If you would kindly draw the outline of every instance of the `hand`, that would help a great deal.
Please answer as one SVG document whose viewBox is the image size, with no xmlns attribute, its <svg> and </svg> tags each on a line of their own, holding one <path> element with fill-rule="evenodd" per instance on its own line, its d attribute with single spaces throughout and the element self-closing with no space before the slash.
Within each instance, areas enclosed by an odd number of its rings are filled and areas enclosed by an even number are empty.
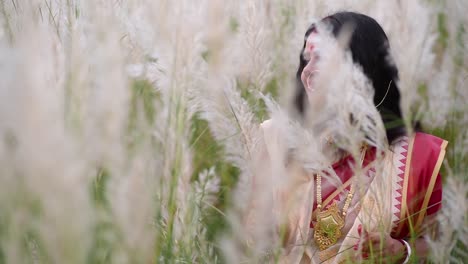
<svg viewBox="0 0 468 264">
<path fill-rule="evenodd" d="M 406 256 L 405 255 L 405 247 L 399 240 L 392 238 L 389 234 L 380 232 L 371 232 L 363 231 L 361 226 L 358 227 L 358 232 L 361 237 L 361 239 L 355 247 L 355 251 L 359 248 L 358 244 L 362 246 L 361 251 L 362 257 L 365 259 L 371 257 L 380 261 L 381 260 L 387 263 L 394 263 L 399 260 L 404 260 Z"/>
</svg>

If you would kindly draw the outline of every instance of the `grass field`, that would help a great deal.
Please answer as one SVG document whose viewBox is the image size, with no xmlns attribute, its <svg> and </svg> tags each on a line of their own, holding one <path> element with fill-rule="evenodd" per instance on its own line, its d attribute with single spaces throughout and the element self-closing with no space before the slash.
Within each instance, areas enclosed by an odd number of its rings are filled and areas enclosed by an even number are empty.
<svg viewBox="0 0 468 264">
<path fill-rule="evenodd" d="M 290 111 L 299 54 L 305 31 L 310 23 L 335 11 L 346 10 L 359 11 L 374 17 L 387 32 L 395 61 L 400 71 L 401 106 L 405 115 L 405 121 L 420 120 L 425 131 L 450 141 L 442 170 L 444 180 L 444 205 L 438 219 L 440 234 L 430 240 L 431 261 L 435 263 L 463 263 L 467 261 L 468 227 L 468 157 L 468 103 L 467 2 L 462 0 L 415 1 L 332 1 L 244 0 L 238 1 L 194 0 L 0 0 L 0 263 L 256 263 L 276 259 L 283 251 L 278 245 L 282 236 L 259 236 L 256 241 L 249 239 L 242 219 L 252 195 L 250 187 L 255 166 L 252 155 L 258 143 L 260 123 L 272 115 L 270 104 L 275 101 L 286 112 Z M 268 232 L 258 223 L 259 235 Z"/>
</svg>

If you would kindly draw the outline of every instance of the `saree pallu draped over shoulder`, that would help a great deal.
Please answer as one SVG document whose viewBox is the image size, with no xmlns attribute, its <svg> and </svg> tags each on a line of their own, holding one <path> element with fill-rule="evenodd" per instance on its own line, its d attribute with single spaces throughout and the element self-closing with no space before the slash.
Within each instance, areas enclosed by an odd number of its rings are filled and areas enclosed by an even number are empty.
<svg viewBox="0 0 468 264">
<path fill-rule="evenodd" d="M 421 231 L 425 216 L 434 214 L 441 208 L 442 194 L 442 181 L 439 173 L 445 154 L 445 149 L 448 142 L 444 140 L 428 134 L 420 133 L 416 133 L 407 143 L 407 151 L 402 152 L 401 166 L 396 176 L 396 183 L 393 189 L 394 205 L 393 211 L 394 217 L 392 232 L 392 236 L 396 238 L 404 238 Z"/>
<path fill-rule="evenodd" d="M 362 166 L 368 168 L 364 172 L 363 182 L 364 187 L 360 189 L 360 195 L 356 192 L 347 213 L 341 239 L 333 246 L 321 252 L 314 243 L 313 237 L 314 217 L 316 210 L 314 178 L 296 163 L 285 165 L 281 172 L 281 177 L 300 179 L 286 192 L 282 192 L 282 203 L 289 205 L 291 200 L 295 203 L 302 203 L 293 205 L 294 210 L 288 210 L 286 217 L 287 235 L 284 254 L 281 258 L 281 263 L 340 263 L 348 261 L 360 261 L 353 247 L 359 242 L 358 226 L 362 225 L 367 231 L 377 231 L 386 232 L 395 238 L 405 238 L 413 234 L 422 234 L 426 216 L 436 213 L 441 207 L 442 193 L 442 182 L 439 173 L 445 153 L 447 141 L 428 134 L 418 132 L 409 137 L 403 137 L 396 141 L 383 156 L 382 166 L 373 167 L 372 163 L 376 155 L 375 149 L 370 149 L 366 154 Z M 351 185 L 353 176 L 354 161 L 348 156 L 332 166 L 342 185 L 322 189 L 323 207 L 333 203 L 342 204 Z M 275 127 L 274 120 L 268 120 L 266 124 L 262 124 L 267 157 L 275 153 L 269 153 L 275 146 L 282 139 L 281 130 Z M 272 162 L 271 166 L 277 167 L 279 160 L 267 158 L 263 162 Z M 298 199 L 299 191 L 302 198 Z M 278 188 L 284 190 L 284 185 Z M 303 193 L 306 189 L 308 193 Z"/>
</svg>

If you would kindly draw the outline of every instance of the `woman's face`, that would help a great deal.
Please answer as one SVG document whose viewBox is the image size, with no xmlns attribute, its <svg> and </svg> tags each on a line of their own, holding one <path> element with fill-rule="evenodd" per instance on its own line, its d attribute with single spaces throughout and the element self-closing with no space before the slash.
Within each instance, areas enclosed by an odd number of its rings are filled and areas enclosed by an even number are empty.
<svg viewBox="0 0 468 264">
<path fill-rule="evenodd" d="M 301 80 L 305 88 L 308 95 L 310 96 L 310 93 L 313 93 L 315 89 L 313 86 L 313 78 L 317 71 L 316 65 L 318 58 L 318 54 L 314 44 L 317 40 L 317 35 L 316 31 L 312 31 L 307 38 L 305 49 L 304 47 L 303 57 L 307 63 L 303 70 L 301 74 Z"/>
<path fill-rule="evenodd" d="M 309 34 L 307 38 L 305 47 L 302 55 L 307 64 L 304 68 L 301 74 L 301 80 L 305 88 L 306 92 L 309 102 L 312 107 L 311 110 L 316 111 L 322 107 L 324 102 L 324 91 L 317 90 L 314 83 L 314 79 L 318 73 L 317 64 L 319 57 L 317 48 L 315 44 L 319 41 L 319 37 L 318 32 L 314 31 Z"/>
</svg>

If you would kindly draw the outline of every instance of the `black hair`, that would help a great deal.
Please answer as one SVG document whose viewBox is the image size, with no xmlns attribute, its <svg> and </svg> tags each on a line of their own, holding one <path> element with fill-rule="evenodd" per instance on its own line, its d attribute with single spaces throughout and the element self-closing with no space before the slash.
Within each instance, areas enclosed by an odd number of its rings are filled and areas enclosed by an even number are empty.
<svg viewBox="0 0 468 264">
<path fill-rule="evenodd" d="M 362 14 L 351 12 L 339 12 L 324 18 L 320 21 L 330 27 L 334 36 L 337 37 L 344 25 L 350 24 L 354 30 L 349 42 L 348 48 L 351 53 L 353 61 L 362 67 L 363 72 L 371 82 L 375 91 L 374 102 L 381 116 L 385 126 L 387 138 L 390 144 L 397 138 L 406 134 L 405 128 L 400 107 L 400 93 L 398 87 L 398 71 L 395 65 L 391 61 L 391 57 L 389 53 L 389 45 L 387 36 L 379 24 L 372 18 Z M 308 103 L 307 98 L 303 84 L 301 80 L 301 74 L 307 63 L 302 54 L 306 45 L 306 40 L 310 33 L 316 31 L 316 27 L 313 23 L 308 29 L 305 35 L 304 43 L 300 55 L 300 61 L 298 70 L 296 74 L 296 94 L 294 104 L 298 112 L 303 116 Z"/>
</svg>

